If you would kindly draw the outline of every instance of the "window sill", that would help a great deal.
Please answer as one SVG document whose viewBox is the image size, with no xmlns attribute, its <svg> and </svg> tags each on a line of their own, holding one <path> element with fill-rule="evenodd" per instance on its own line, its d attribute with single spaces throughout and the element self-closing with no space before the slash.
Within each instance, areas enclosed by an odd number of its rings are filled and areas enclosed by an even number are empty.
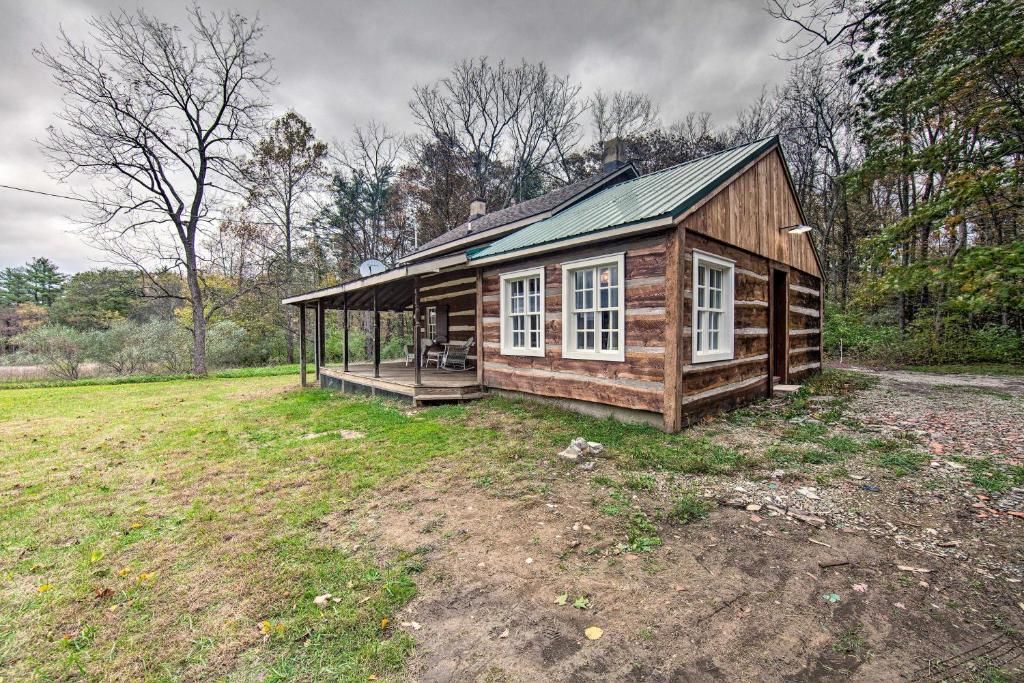
<svg viewBox="0 0 1024 683">
<path fill-rule="evenodd" d="M 706 353 L 699 354 L 694 354 L 691 360 L 692 364 L 696 364 L 721 361 L 734 359 L 734 354 L 731 350 L 726 352 Z"/>
<path fill-rule="evenodd" d="M 540 357 L 544 357 L 546 351 L 542 348 L 536 349 L 514 349 L 502 348 L 499 355 L 506 356 L 519 356 Z"/>
<path fill-rule="evenodd" d="M 567 359 L 600 361 L 611 362 L 624 362 L 624 352 L 619 352 L 599 353 L 582 351 L 572 351 L 563 349 L 562 353 L 562 357 Z"/>
</svg>

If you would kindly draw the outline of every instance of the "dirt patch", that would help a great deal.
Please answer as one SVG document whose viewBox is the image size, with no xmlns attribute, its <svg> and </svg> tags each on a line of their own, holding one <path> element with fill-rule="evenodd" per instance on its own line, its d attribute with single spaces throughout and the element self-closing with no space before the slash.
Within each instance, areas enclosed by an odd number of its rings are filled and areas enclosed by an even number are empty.
<svg viewBox="0 0 1024 683">
<path fill-rule="evenodd" d="M 921 653 L 966 647 L 979 632 L 974 611 L 990 615 L 997 611 L 993 594 L 964 595 L 959 586 L 967 571 L 956 563 L 877 541 L 870 533 L 817 529 L 795 522 L 721 507 L 704 521 L 681 528 L 663 528 L 664 546 L 648 554 L 616 551 L 623 534 L 617 519 L 596 513 L 582 498 L 593 475 L 577 472 L 554 478 L 549 494 L 506 499 L 450 479 L 397 489 L 352 514 L 334 520 L 326 533 L 347 538 L 354 520 L 357 538 L 371 542 L 387 561 L 399 553 L 417 553 L 425 564 L 420 596 L 396 619 L 421 625 L 413 634 L 420 645 L 409 669 L 411 679 L 425 681 L 478 680 L 815 680 L 840 675 L 858 680 L 896 680 L 916 666 Z M 588 642 L 583 631 L 592 624 L 605 630 L 602 639 Z M 928 566 L 927 582 L 897 566 Z M 588 601 L 585 610 L 571 606 L 579 596 Z M 555 604 L 566 593 L 566 605 Z"/>
<path fill-rule="evenodd" d="M 395 619 L 419 643 L 407 672 L 414 681 L 933 680 L 1021 672 L 1024 560 L 1023 519 L 990 511 L 1000 504 L 1018 508 L 1015 490 L 989 499 L 972 486 L 970 473 L 952 457 L 992 451 L 984 425 L 999 425 L 1002 464 L 1015 462 L 1020 415 L 1008 409 L 1018 394 L 971 393 L 971 401 L 951 390 L 882 377 L 858 396 L 808 401 L 808 411 L 791 418 L 783 400 L 760 405 L 746 418 L 726 417 L 706 423 L 689 433 L 764 459 L 764 469 L 729 475 L 685 475 L 621 470 L 617 454 L 599 458 L 592 472 L 552 455 L 498 482 L 463 463 L 440 465 L 325 519 L 325 542 L 372 549 L 381 563 L 412 560 L 422 563 L 418 597 Z M 767 454 L 790 439 L 800 450 L 810 448 L 808 437 L 845 453 L 840 461 L 779 468 Z M 868 442 L 888 439 L 925 462 L 898 476 L 878 464 Z M 672 503 L 684 489 L 711 506 L 708 517 L 686 525 L 671 521 Z M 631 535 L 634 511 L 641 511 L 654 542 L 639 545 Z M 943 431 L 942 426 L 978 420 L 977 428 Z M 822 422 L 841 402 L 845 417 Z M 604 630 L 597 641 L 584 636 L 591 625 Z"/>
</svg>

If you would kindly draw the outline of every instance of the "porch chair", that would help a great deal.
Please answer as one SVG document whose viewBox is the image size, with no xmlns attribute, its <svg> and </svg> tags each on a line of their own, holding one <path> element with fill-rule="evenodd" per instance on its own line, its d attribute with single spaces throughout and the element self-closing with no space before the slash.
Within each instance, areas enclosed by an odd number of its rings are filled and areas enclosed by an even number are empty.
<svg viewBox="0 0 1024 683">
<path fill-rule="evenodd" d="M 474 339 L 472 338 L 464 342 L 452 342 L 446 345 L 444 354 L 438 368 L 451 371 L 464 371 L 469 369 L 468 355 L 474 344 Z"/>
<path fill-rule="evenodd" d="M 414 348 L 414 344 L 406 344 L 406 354 L 405 365 L 406 367 L 415 362 L 416 358 Z M 425 339 L 421 339 L 420 357 L 423 359 L 426 351 L 431 345 L 432 341 Z M 422 368 L 424 365 L 420 364 Z"/>
</svg>

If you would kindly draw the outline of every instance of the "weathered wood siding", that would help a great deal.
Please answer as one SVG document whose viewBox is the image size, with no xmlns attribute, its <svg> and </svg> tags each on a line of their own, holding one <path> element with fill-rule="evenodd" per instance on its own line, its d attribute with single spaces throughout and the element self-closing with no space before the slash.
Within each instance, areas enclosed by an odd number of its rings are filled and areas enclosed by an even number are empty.
<svg viewBox="0 0 1024 683">
<path fill-rule="evenodd" d="M 489 387 L 553 397 L 574 399 L 645 411 L 662 412 L 664 398 L 665 318 L 665 272 L 666 234 L 556 253 L 533 259 L 507 263 L 484 271 L 482 292 L 483 350 L 483 384 Z M 571 261 L 625 251 L 625 362 L 566 359 L 562 357 L 562 262 Z M 541 357 L 502 355 L 500 344 L 500 274 L 540 266 L 545 268 L 545 355 Z"/>
<path fill-rule="evenodd" d="M 822 319 L 821 279 L 798 271 L 791 271 L 789 277 L 789 380 L 797 383 L 821 369 Z"/>
<path fill-rule="evenodd" d="M 426 321 L 426 308 L 430 306 L 447 307 L 448 323 L 448 341 L 464 341 L 476 336 L 476 275 L 474 269 L 465 269 L 455 272 L 450 272 L 420 277 L 420 301 L 423 308 L 423 317 L 421 327 L 422 338 L 427 340 Z M 478 355 L 475 349 L 470 355 L 472 359 Z"/>
<path fill-rule="evenodd" d="M 680 384 L 683 424 L 690 424 L 707 414 L 727 409 L 750 399 L 766 395 L 768 390 L 769 354 L 769 260 L 688 230 L 685 237 L 683 315 L 683 376 Z M 734 359 L 694 364 L 692 360 L 692 340 L 693 253 L 695 249 L 735 261 L 734 322 Z"/>
<path fill-rule="evenodd" d="M 695 231 L 761 256 L 787 265 L 818 277 L 821 272 L 808 234 L 793 235 L 778 228 L 801 223 L 799 207 L 793 195 L 779 151 L 772 149 L 683 221 L 686 231 Z"/>
</svg>

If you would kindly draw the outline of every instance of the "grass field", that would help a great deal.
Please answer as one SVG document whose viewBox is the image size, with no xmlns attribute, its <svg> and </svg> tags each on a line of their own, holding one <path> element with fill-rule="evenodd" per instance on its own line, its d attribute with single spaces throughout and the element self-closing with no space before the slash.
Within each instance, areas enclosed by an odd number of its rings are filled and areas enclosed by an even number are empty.
<svg viewBox="0 0 1024 683">
<path fill-rule="evenodd" d="M 361 680 L 397 671 L 410 641 L 381 622 L 414 595 L 413 560 L 381 568 L 361 553 L 318 543 L 316 521 L 381 480 L 487 440 L 483 429 L 466 429 L 371 402 L 354 402 L 324 391 L 285 392 L 297 382 L 292 376 L 0 392 L 0 593 L 4 607 L 0 631 L 0 679 L 9 680 L 78 678 L 136 680 L 203 679 L 224 676 L 238 680 L 284 680 L 301 670 L 306 678 Z M 366 432 L 366 438 L 343 440 L 336 436 L 302 437 L 341 428 Z M 312 599 L 329 591 L 341 599 L 322 610 Z"/>
<path fill-rule="evenodd" d="M 330 546 L 317 535 L 319 520 L 391 478 L 424 467 L 439 456 L 462 462 L 497 461 L 561 444 L 582 431 L 608 443 L 626 445 L 639 457 L 663 457 L 681 437 L 665 437 L 654 430 L 540 410 L 530 416 L 535 428 L 513 439 L 485 425 L 452 419 L 466 408 L 452 405 L 407 415 L 407 407 L 348 398 L 327 390 L 292 391 L 298 380 L 290 375 L 0 391 L 0 679 L 199 680 L 222 677 L 233 680 L 326 680 L 384 679 L 400 669 L 411 639 L 384 621 L 415 594 L 414 574 L 421 566 L 414 556 L 378 567 L 367 550 Z M 716 453 L 697 444 L 692 457 L 700 463 Z M 328 592 L 341 600 L 321 608 L 313 599 Z M 345 439 L 333 433 L 340 428 L 365 433 L 363 438 Z M 518 410 L 510 404 L 493 413 Z"/>
</svg>

